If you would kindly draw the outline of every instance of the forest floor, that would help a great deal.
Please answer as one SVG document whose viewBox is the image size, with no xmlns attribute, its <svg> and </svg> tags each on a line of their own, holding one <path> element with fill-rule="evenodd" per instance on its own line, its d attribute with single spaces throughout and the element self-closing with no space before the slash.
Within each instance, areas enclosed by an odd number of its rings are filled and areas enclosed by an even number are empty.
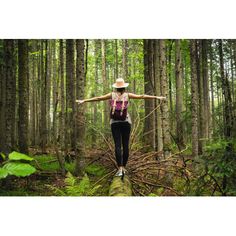
<svg viewBox="0 0 236 236">
<path fill-rule="evenodd" d="M 179 153 L 173 154 L 167 159 L 160 158 L 160 153 L 154 152 L 143 152 L 141 150 L 130 153 L 130 159 L 127 166 L 128 174 L 132 183 L 134 196 L 175 196 L 196 195 L 191 191 L 192 185 L 196 184 L 194 181 L 194 175 L 191 157 L 187 154 L 183 154 Z M 31 149 L 31 155 L 34 159 L 34 166 L 38 169 L 36 173 L 28 177 L 22 178 L 10 176 L 2 184 L 0 190 L 0 196 L 58 196 L 58 192 L 64 191 L 64 195 L 74 195 L 66 191 L 74 188 L 68 187 L 69 180 L 65 180 L 65 176 L 60 173 L 60 168 L 55 154 L 49 150 L 47 154 L 42 155 L 38 153 L 36 149 Z M 108 196 L 109 187 L 116 170 L 114 158 L 108 150 L 96 149 L 90 149 L 86 154 L 85 163 L 85 172 L 90 185 L 90 190 L 95 190 L 80 195 L 84 196 Z M 65 164 L 66 172 L 73 173 L 74 167 L 74 161 L 72 156 Z M 83 178 L 75 178 L 79 183 Z M 208 191 L 205 195 L 209 195 Z"/>
</svg>

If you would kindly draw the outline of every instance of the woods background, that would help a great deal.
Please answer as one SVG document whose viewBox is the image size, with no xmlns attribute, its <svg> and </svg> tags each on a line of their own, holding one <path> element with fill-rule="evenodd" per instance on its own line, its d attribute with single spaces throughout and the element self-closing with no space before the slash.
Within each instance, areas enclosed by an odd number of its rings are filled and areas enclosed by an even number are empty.
<svg viewBox="0 0 236 236">
<path fill-rule="evenodd" d="M 87 154 L 87 150 L 93 149 L 106 148 L 106 140 L 111 139 L 109 120 L 109 109 L 108 102 L 90 103 L 80 106 L 75 103 L 75 99 L 82 99 L 105 94 L 111 91 L 111 86 L 118 77 L 123 77 L 130 85 L 127 91 L 139 94 L 145 94 L 166 96 L 168 98 L 160 104 L 158 100 L 131 100 L 130 112 L 133 125 L 133 137 L 136 141 L 131 148 L 136 149 L 141 145 L 147 151 L 158 151 L 161 158 L 166 158 L 171 153 L 185 149 L 191 157 L 203 156 L 205 148 L 212 144 L 223 145 L 228 153 L 233 153 L 236 131 L 235 112 L 236 100 L 235 96 L 236 58 L 236 40 L 206 39 L 180 40 L 144 39 L 85 40 L 81 39 L 51 40 L 0 40 L 0 150 L 4 153 L 9 153 L 14 150 L 28 154 L 30 150 L 37 150 L 37 153 L 47 153 L 53 150 L 57 153 L 61 171 L 65 173 L 65 161 L 72 158 L 75 163 L 75 174 L 79 175 L 83 172 Z"/>
</svg>

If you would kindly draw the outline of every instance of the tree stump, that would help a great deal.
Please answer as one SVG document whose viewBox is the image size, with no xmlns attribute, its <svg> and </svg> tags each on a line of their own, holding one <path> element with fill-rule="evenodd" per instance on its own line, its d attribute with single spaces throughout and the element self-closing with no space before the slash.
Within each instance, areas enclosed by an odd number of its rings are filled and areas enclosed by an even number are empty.
<svg viewBox="0 0 236 236">
<path fill-rule="evenodd" d="M 128 176 L 126 174 L 123 178 L 116 176 L 114 176 L 110 186 L 109 189 L 109 196 L 132 196 L 132 185 L 130 181 Z"/>
</svg>

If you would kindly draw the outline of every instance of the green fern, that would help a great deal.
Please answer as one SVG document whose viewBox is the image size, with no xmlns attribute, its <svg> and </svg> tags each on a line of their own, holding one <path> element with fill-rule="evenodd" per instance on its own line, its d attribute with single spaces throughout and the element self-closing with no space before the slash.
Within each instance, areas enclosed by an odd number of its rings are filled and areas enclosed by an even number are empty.
<svg viewBox="0 0 236 236">
<path fill-rule="evenodd" d="M 78 182 L 76 177 L 75 177 L 69 172 L 68 172 L 64 181 L 65 185 L 66 186 L 62 189 L 60 189 L 54 186 L 48 185 L 49 188 L 53 191 L 55 195 L 60 196 L 93 196 L 96 192 L 101 186 L 101 185 L 94 186 L 94 187 L 91 185 L 89 177 L 85 174 L 82 179 Z"/>
</svg>

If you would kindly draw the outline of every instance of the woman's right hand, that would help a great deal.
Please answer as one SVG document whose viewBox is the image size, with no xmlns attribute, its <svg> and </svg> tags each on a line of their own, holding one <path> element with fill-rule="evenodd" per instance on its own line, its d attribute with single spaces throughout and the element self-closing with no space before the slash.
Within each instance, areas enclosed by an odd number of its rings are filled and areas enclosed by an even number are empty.
<svg viewBox="0 0 236 236">
<path fill-rule="evenodd" d="M 157 99 L 164 100 L 166 100 L 166 97 L 160 96 L 161 97 L 157 97 Z"/>
<path fill-rule="evenodd" d="M 76 100 L 76 101 L 78 104 L 79 105 L 84 103 L 86 101 L 82 100 Z"/>
</svg>

